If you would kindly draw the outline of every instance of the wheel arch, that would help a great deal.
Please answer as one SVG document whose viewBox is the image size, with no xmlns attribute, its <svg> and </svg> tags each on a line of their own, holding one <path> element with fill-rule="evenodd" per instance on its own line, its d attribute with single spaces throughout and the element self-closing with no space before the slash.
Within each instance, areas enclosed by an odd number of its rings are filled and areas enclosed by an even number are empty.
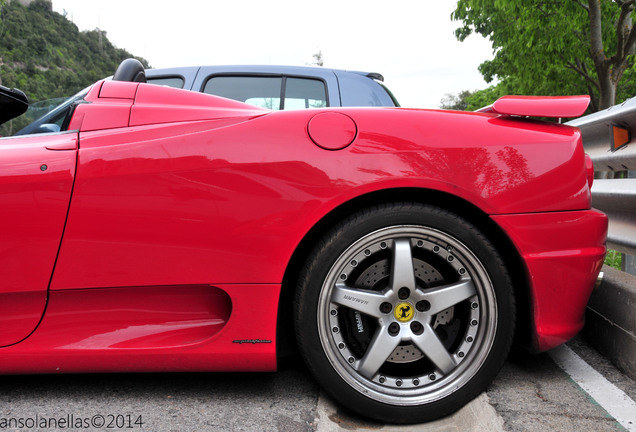
<svg viewBox="0 0 636 432">
<path fill-rule="evenodd" d="M 371 207 L 396 202 L 412 202 L 436 206 L 460 215 L 482 231 L 500 253 L 508 269 L 515 289 L 517 321 L 515 340 L 520 346 L 530 347 L 531 325 L 531 308 L 530 289 L 526 269 L 517 250 L 508 236 L 485 212 L 473 204 L 457 196 L 437 190 L 413 188 L 393 188 L 373 192 L 357 197 L 338 206 L 319 220 L 303 238 L 296 248 L 286 267 L 282 283 L 277 316 L 277 351 L 279 360 L 294 354 L 296 350 L 295 333 L 293 327 L 293 300 L 300 271 L 314 248 L 316 242 L 335 225 L 353 213 Z"/>
</svg>

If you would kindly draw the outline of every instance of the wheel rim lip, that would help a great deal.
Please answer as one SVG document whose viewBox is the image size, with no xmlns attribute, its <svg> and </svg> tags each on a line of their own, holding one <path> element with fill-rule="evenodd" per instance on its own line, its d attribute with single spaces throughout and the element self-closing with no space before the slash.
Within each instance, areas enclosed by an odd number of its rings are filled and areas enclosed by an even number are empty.
<svg viewBox="0 0 636 432">
<path fill-rule="evenodd" d="M 468 247 L 454 236 L 434 228 L 415 225 L 396 225 L 379 229 L 364 236 L 354 242 L 335 260 L 326 277 L 319 296 L 317 319 L 319 338 L 327 359 L 341 378 L 350 386 L 366 397 L 391 405 L 408 406 L 425 404 L 441 399 L 459 390 L 471 380 L 483 365 L 492 349 L 497 326 L 497 307 L 493 285 L 483 264 Z M 342 270 L 356 254 L 373 244 L 400 238 L 422 239 L 452 246 L 454 255 L 462 266 L 466 268 L 475 285 L 479 302 L 479 328 L 470 349 L 455 368 L 447 375 L 423 385 L 415 387 L 401 388 L 378 383 L 378 373 L 371 379 L 364 377 L 349 365 L 339 349 L 332 333 L 329 313 L 332 306 L 331 295 L 334 287 Z M 401 377 L 405 382 L 421 376 Z M 388 379 L 395 383 L 395 377 L 387 377 Z"/>
</svg>

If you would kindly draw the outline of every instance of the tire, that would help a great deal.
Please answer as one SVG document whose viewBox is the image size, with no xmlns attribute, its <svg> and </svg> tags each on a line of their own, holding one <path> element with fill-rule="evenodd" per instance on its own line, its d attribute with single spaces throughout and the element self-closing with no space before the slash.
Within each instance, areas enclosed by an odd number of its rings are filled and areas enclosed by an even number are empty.
<svg viewBox="0 0 636 432">
<path fill-rule="evenodd" d="M 381 422 L 408 424 L 433 420 L 456 411 L 482 392 L 498 373 L 509 351 L 514 331 L 515 307 L 512 284 L 503 261 L 496 249 L 480 230 L 462 218 L 441 208 L 413 203 L 395 203 L 365 210 L 352 216 L 337 226 L 320 241 L 302 269 L 294 302 L 295 328 L 300 350 L 315 378 L 332 397 L 354 412 Z"/>
</svg>

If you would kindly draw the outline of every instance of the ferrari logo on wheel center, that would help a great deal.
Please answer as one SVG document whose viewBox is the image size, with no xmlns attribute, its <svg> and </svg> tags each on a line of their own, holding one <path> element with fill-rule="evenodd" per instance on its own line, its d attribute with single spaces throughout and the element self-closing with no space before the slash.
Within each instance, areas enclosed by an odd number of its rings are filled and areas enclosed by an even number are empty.
<svg viewBox="0 0 636 432">
<path fill-rule="evenodd" d="M 397 320 L 401 322 L 408 322 L 413 318 L 414 314 L 414 308 L 409 302 L 403 302 L 396 305 L 394 309 L 394 315 Z"/>
</svg>

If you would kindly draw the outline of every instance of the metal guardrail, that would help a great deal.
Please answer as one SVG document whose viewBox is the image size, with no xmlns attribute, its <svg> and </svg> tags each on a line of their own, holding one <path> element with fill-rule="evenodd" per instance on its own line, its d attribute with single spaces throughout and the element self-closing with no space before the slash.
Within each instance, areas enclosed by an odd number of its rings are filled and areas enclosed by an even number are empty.
<svg viewBox="0 0 636 432">
<path fill-rule="evenodd" d="M 605 213 L 609 216 L 608 238 L 607 242 L 609 248 L 622 252 L 622 272 L 608 267 L 604 268 L 605 276 L 600 288 L 593 293 L 588 305 L 586 316 L 585 333 L 589 342 L 630 376 L 636 376 L 636 321 L 634 317 L 634 301 L 636 297 L 636 286 L 632 275 L 636 275 L 636 177 L 636 143 L 631 143 L 632 139 L 636 142 L 636 98 L 632 98 L 624 103 L 610 108 L 575 120 L 567 124 L 581 128 L 584 149 L 593 159 L 596 174 L 592 189 L 592 205 Z M 613 143 L 614 136 L 620 138 L 619 144 L 625 144 L 616 149 Z M 623 129 L 614 135 L 615 125 Z"/>
<path fill-rule="evenodd" d="M 593 198 L 593 206 L 609 215 L 608 246 L 613 249 L 631 255 L 636 255 L 636 179 L 631 179 L 595 180 L 592 190 Z"/>
<path fill-rule="evenodd" d="M 592 193 L 593 206 L 607 214 L 609 218 L 608 239 L 608 247 L 629 255 L 636 255 L 636 178 L 615 178 L 617 173 L 636 171 L 636 143 L 632 143 L 631 139 L 636 140 L 636 97 L 610 108 L 566 123 L 581 129 L 584 148 L 593 160 L 597 179 L 593 182 Z M 614 151 L 612 143 L 614 125 L 629 131 L 628 143 Z"/>
</svg>

